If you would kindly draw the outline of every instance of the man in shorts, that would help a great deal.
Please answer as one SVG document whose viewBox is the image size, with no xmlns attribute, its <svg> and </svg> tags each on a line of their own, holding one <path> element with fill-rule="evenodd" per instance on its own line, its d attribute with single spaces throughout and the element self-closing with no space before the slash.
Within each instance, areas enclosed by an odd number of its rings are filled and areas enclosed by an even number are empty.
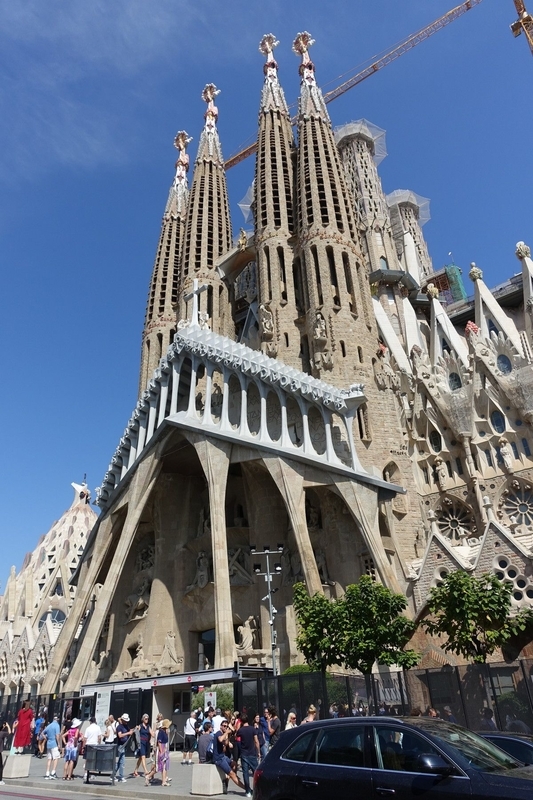
<svg viewBox="0 0 533 800">
<path fill-rule="evenodd" d="M 56 769 L 58 760 L 60 756 L 59 746 L 60 730 L 58 719 L 58 715 L 54 715 L 53 721 L 45 727 L 43 732 L 46 737 L 47 755 L 47 767 L 45 777 L 48 780 L 57 780 Z"/>
<path fill-rule="evenodd" d="M 246 785 L 239 779 L 235 771 L 231 755 L 233 746 L 230 740 L 230 731 L 228 722 L 225 719 L 221 724 L 218 732 L 214 734 L 214 764 L 218 767 L 226 774 L 227 778 L 231 779 L 240 788 L 244 790 Z"/>
</svg>

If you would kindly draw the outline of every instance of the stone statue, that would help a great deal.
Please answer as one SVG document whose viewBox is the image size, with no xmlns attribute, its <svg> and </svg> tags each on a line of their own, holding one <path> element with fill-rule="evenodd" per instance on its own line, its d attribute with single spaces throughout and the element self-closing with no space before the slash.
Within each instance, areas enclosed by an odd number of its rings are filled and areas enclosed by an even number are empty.
<svg viewBox="0 0 533 800">
<path fill-rule="evenodd" d="M 169 630 L 166 635 L 164 647 L 160 662 L 160 667 L 167 669 L 173 669 L 176 671 L 181 664 L 183 664 L 183 658 L 178 658 L 176 651 L 176 636 L 173 630 Z"/>
<path fill-rule="evenodd" d="M 251 572 L 249 562 L 249 555 L 242 547 L 237 548 L 232 548 L 228 550 L 228 561 L 230 584 L 235 585 L 248 585 L 254 583 L 254 577 Z"/>
<path fill-rule="evenodd" d="M 218 110 L 214 103 L 214 99 L 220 92 L 214 84 L 210 83 L 205 86 L 202 92 L 202 98 L 208 105 L 205 115 L 205 128 L 207 132 L 213 132 L 216 126 L 216 122 L 218 117 Z"/>
<path fill-rule="evenodd" d="M 136 648 L 135 656 L 133 658 L 131 666 L 133 668 L 141 668 L 145 666 L 145 658 L 143 644 L 143 640 L 142 635 L 139 635 L 138 642 Z"/>
<path fill-rule="evenodd" d="M 200 518 L 198 527 L 197 532 L 197 537 L 200 537 L 206 534 L 210 535 L 211 531 L 210 526 L 210 512 L 209 507 L 206 509 L 202 507 L 200 514 Z"/>
<path fill-rule="evenodd" d="M 435 460 L 435 473 L 438 485 L 441 490 L 445 491 L 448 477 L 447 468 L 442 458 L 438 456 Z"/>
<path fill-rule="evenodd" d="M 514 462 L 514 455 L 508 441 L 504 436 L 499 439 L 499 450 L 503 464 L 504 470 L 508 472 L 512 471 Z"/>
<path fill-rule="evenodd" d="M 426 288 L 426 292 L 427 296 L 431 299 L 437 299 L 439 295 L 439 291 L 437 287 L 432 283 L 428 283 Z"/>
<path fill-rule="evenodd" d="M 325 553 L 323 549 L 317 549 L 315 552 L 315 557 L 316 563 L 321 581 L 322 584 L 329 585 L 334 585 L 334 581 L 330 581 L 329 577 Z"/>
<path fill-rule="evenodd" d="M 326 322 L 321 312 L 317 311 L 313 325 L 313 336 L 316 341 L 327 341 L 327 335 Z"/>
<path fill-rule="evenodd" d="M 516 244 L 516 248 L 515 253 L 517 257 L 521 260 L 525 258 L 531 258 L 531 251 L 529 246 L 522 241 L 521 241 Z"/>
<path fill-rule="evenodd" d="M 125 602 L 127 622 L 144 618 L 148 612 L 151 588 L 151 583 L 147 578 L 143 578 L 142 582 L 136 591 L 129 595 Z"/>
<path fill-rule="evenodd" d="M 295 583 L 303 581 L 302 567 L 301 563 L 301 559 L 298 551 L 296 551 L 290 555 L 290 560 L 292 576 L 293 582 Z"/>
<path fill-rule="evenodd" d="M 196 563 L 197 567 L 196 573 L 193 585 L 197 585 L 201 589 L 205 587 L 209 581 L 209 557 L 205 551 L 200 551 L 198 555 Z"/>
<path fill-rule="evenodd" d="M 208 313 L 204 311 L 200 311 L 198 315 L 199 324 L 200 330 L 210 330 L 210 318 Z"/>
<path fill-rule="evenodd" d="M 481 269 L 476 266 L 475 262 L 471 262 L 470 266 L 471 268 L 469 272 L 469 278 L 474 282 L 483 278 L 483 273 Z"/>
<path fill-rule="evenodd" d="M 243 653 L 257 649 L 257 640 L 258 628 L 257 619 L 251 615 L 245 621 L 242 625 L 238 627 L 238 632 L 240 636 L 240 641 L 237 645 L 237 650 Z"/>
<path fill-rule="evenodd" d="M 319 512 L 314 506 L 309 503 L 307 506 L 306 510 L 307 524 L 309 529 L 319 529 Z"/>
<path fill-rule="evenodd" d="M 239 236 L 237 244 L 239 251 L 243 252 L 247 249 L 248 239 L 247 240 L 247 235 L 244 229 L 241 226 Z"/>
<path fill-rule="evenodd" d="M 258 312 L 261 334 L 263 339 L 271 339 L 274 333 L 274 325 L 273 316 L 271 311 L 266 304 L 262 303 L 259 306 Z"/>
<path fill-rule="evenodd" d="M 138 551 L 136 558 L 135 565 L 136 572 L 140 572 L 152 568 L 154 564 L 155 552 L 155 547 L 152 543 Z"/>
</svg>

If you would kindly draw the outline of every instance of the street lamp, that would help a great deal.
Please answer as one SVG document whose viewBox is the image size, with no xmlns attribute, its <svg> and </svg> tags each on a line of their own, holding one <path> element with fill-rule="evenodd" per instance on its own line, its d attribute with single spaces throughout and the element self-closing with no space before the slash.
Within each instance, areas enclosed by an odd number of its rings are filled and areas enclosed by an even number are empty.
<svg viewBox="0 0 533 800">
<path fill-rule="evenodd" d="M 273 569 L 271 569 L 270 557 L 283 552 L 284 548 L 284 544 L 278 544 L 275 549 L 271 549 L 269 545 L 264 545 L 262 551 L 256 549 L 255 545 L 251 545 L 250 551 L 252 555 L 265 558 L 266 562 L 266 571 L 263 571 L 262 563 L 254 563 L 253 568 L 255 575 L 264 575 L 267 586 L 267 595 L 262 598 L 262 601 L 268 600 L 269 618 L 273 671 L 274 676 L 278 675 L 276 654 L 277 646 L 277 634 L 275 630 L 275 617 L 277 611 L 273 603 L 272 597 L 273 593 L 277 591 L 279 587 L 272 589 L 272 580 L 276 575 L 280 575 L 282 571 L 282 564 L 276 561 L 273 565 Z"/>
</svg>

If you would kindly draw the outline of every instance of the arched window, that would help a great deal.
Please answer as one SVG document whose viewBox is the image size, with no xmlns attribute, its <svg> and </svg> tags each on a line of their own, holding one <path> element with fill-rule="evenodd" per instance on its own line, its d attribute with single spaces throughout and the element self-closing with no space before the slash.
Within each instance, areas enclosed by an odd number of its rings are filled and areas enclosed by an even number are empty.
<svg viewBox="0 0 533 800">
<path fill-rule="evenodd" d="M 429 441 L 432 448 L 436 452 L 440 452 L 442 448 L 442 438 L 440 434 L 436 430 L 432 430 L 429 436 Z"/>
<path fill-rule="evenodd" d="M 497 433 L 503 433 L 506 427 L 506 423 L 505 418 L 501 411 L 495 409 L 491 414 L 490 418 L 492 426 Z"/>
<path fill-rule="evenodd" d="M 380 269 L 384 270 L 388 270 L 388 263 L 386 258 L 382 256 L 380 258 Z"/>
<path fill-rule="evenodd" d="M 448 383 L 449 381 L 449 387 L 452 392 L 462 387 L 462 382 L 460 377 L 458 373 L 453 372 L 449 374 Z"/>
</svg>

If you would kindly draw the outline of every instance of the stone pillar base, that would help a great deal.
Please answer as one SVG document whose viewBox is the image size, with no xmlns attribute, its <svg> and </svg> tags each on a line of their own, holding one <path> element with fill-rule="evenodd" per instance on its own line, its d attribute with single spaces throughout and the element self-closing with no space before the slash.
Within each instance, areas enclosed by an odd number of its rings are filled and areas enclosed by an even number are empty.
<svg viewBox="0 0 533 800">
<path fill-rule="evenodd" d="M 5 763 L 3 774 L 3 779 L 9 779 L 24 778 L 29 776 L 32 755 L 18 754 L 13 755 L 9 755 Z"/>
<path fill-rule="evenodd" d="M 194 764 L 192 770 L 192 779 L 191 794 L 207 796 L 218 795 L 223 793 L 224 783 L 227 779 L 225 773 L 213 764 Z"/>
</svg>

